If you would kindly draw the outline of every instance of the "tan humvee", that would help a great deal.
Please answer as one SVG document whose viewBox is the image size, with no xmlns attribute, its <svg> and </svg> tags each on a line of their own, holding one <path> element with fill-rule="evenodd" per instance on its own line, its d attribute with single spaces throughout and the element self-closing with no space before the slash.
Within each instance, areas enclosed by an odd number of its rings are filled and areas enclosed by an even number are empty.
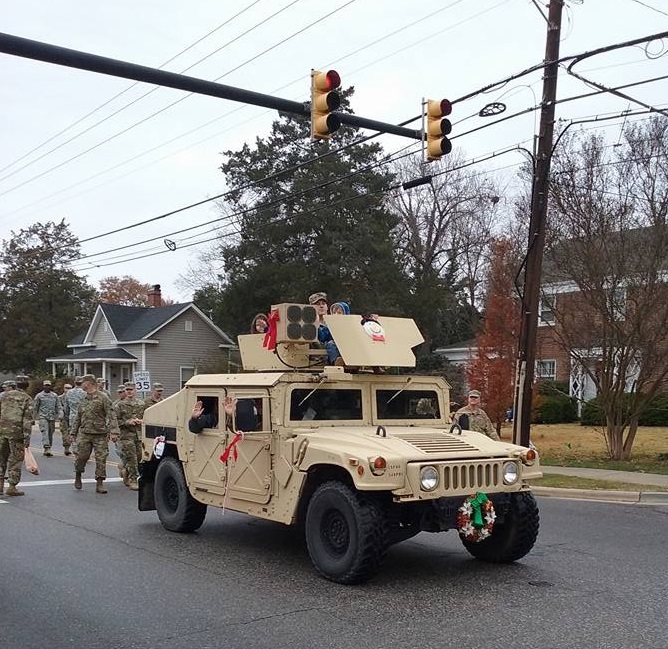
<svg viewBox="0 0 668 649">
<path fill-rule="evenodd" d="M 477 558 L 491 562 L 510 562 L 522 557 L 532 549 L 538 533 L 539 513 L 526 481 L 542 476 L 535 451 L 492 439 L 449 423 L 449 384 L 439 377 L 389 373 L 396 368 L 416 365 L 412 349 L 423 340 L 413 320 L 383 317 L 366 321 L 355 315 L 324 316 L 345 366 L 326 365 L 326 349 L 313 349 L 318 327 L 313 306 L 284 304 L 273 307 L 275 330 L 271 333 L 238 337 L 245 373 L 194 376 L 180 392 L 148 408 L 144 415 L 139 510 L 156 510 L 163 525 L 171 531 L 190 532 L 202 526 L 207 506 L 225 508 L 290 525 L 303 524 L 309 553 L 316 569 L 326 578 L 343 583 L 358 583 L 376 573 L 389 546 L 423 531 L 458 530 L 466 549 Z M 192 425 L 192 410 L 201 401 L 206 414 Z M 223 409 L 228 396 L 236 400 L 227 417 Z M 476 519 L 473 504 L 484 517 Z"/>
</svg>

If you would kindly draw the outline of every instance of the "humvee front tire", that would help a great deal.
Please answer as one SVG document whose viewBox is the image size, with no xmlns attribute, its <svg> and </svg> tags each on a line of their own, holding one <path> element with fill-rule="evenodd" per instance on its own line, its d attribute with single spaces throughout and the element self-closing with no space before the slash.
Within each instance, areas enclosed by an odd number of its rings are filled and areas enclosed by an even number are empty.
<svg viewBox="0 0 668 649">
<path fill-rule="evenodd" d="M 161 460 L 157 468 L 154 481 L 154 490 L 155 504 L 159 519 L 164 527 L 170 531 L 187 533 L 197 530 L 204 522 L 207 506 L 195 500 L 189 493 L 181 465 L 177 459 L 168 457 Z"/>
<path fill-rule="evenodd" d="M 362 496 L 345 484 L 331 480 L 319 486 L 309 501 L 305 523 L 305 537 L 310 557 L 316 570 L 325 578 L 343 584 L 353 584 L 365 581 L 371 577 L 379 570 L 387 550 L 387 522 L 383 508 L 369 498 Z"/>
<path fill-rule="evenodd" d="M 491 535 L 488 539 L 475 543 L 462 539 L 463 544 L 470 554 L 480 560 L 491 563 L 508 563 L 518 560 L 527 554 L 533 547 L 537 538 L 539 529 L 539 513 L 536 501 L 530 492 L 521 492 L 510 495 L 510 503 L 503 522 L 494 525 Z"/>
</svg>

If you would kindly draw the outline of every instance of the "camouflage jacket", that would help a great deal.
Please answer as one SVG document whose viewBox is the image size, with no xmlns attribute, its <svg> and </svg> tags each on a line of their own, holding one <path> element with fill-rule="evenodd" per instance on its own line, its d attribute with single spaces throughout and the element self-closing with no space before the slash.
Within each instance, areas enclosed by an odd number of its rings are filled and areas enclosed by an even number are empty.
<svg viewBox="0 0 668 649">
<path fill-rule="evenodd" d="M 67 417 L 69 426 L 73 427 L 79 405 L 86 395 L 85 391 L 80 387 L 77 386 L 68 391 L 67 395 L 65 395 L 64 406 L 65 417 Z"/>
<path fill-rule="evenodd" d="M 62 417 L 63 413 L 59 397 L 56 393 L 51 391 L 50 392 L 40 391 L 35 397 L 33 405 L 34 415 L 34 419 L 46 419 L 52 421 Z"/>
<path fill-rule="evenodd" d="M 144 402 L 137 398 L 126 398 L 117 402 L 115 406 L 116 415 L 121 432 L 139 432 L 141 424 L 135 425 L 128 423 L 132 419 L 142 419 L 145 408 Z"/>
<path fill-rule="evenodd" d="M 84 399 L 80 402 L 71 432 L 75 437 L 78 433 L 93 435 L 105 435 L 109 434 L 116 435 L 120 434 L 115 413 L 110 398 L 98 390 L 90 394 L 86 394 Z"/>
<path fill-rule="evenodd" d="M 150 395 L 144 399 L 144 407 L 147 408 L 160 402 L 163 399 L 156 399 L 151 395 Z"/>
<path fill-rule="evenodd" d="M 485 411 L 479 408 L 473 408 L 467 405 L 457 410 L 454 416 L 456 420 L 459 420 L 459 416 L 463 414 L 467 415 L 469 419 L 469 424 L 468 429 L 482 433 L 494 440 L 499 441 L 499 437 L 494 426 Z"/>
<path fill-rule="evenodd" d="M 20 440 L 30 435 L 33 419 L 33 400 L 25 391 L 14 389 L 6 393 L 2 400 L 0 400 L 0 435 L 7 438 Z"/>
</svg>

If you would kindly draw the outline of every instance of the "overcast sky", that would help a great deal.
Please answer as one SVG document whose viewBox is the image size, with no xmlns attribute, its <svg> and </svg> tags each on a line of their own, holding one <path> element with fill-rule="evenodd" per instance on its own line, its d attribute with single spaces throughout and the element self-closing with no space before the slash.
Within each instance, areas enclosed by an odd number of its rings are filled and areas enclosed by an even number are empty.
<svg viewBox="0 0 668 649">
<path fill-rule="evenodd" d="M 154 67 L 180 72 L 201 78 L 298 101 L 308 101 L 310 68 L 338 70 L 344 86 L 355 85 L 353 108 L 358 115 L 396 124 L 418 114 L 422 97 L 455 99 L 543 60 L 547 24 L 532 0 L 255 0 L 114 0 L 106 3 L 83 0 L 0 0 L 0 31 L 53 44 Z M 267 133 L 276 114 L 261 108 L 160 88 L 143 97 L 153 86 L 0 54 L 0 239 L 32 223 L 65 219 L 81 240 L 160 215 L 225 191 L 224 178 L 218 169 L 224 152 Z M 212 236 L 201 224 L 220 216 L 213 202 L 177 215 L 81 245 L 83 254 L 94 256 L 76 266 L 95 284 L 105 276 L 129 274 L 148 284 L 161 283 L 164 294 L 181 302 L 192 296 L 179 290 L 174 281 L 203 246 L 180 247 Z M 668 30 L 668 0 L 567 0 L 560 47 L 562 56 Z M 606 54 L 584 61 L 576 70 L 609 87 L 668 74 L 668 55 L 657 57 L 668 45 L 668 41 Z M 540 102 L 542 74 L 536 73 L 455 106 L 453 136 L 490 121 L 476 114 L 485 103 L 502 100 L 511 114 Z M 452 141 L 470 159 L 521 143 L 530 148 L 538 113 L 520 117 Z M 630 107 L 627 101 L 608 94 L 558 105 L 557 117 L 565 120 L 618 113 Z M 512 192 L 512 176 L 523 159 L 514 152 L 477 167 L 497 177 Z M 632 95 L 654 106 L 667 107 L 666 80 L 627 90 Z M 586 85 L 561 73 L 557 95 L 562 98 L 587 92 Z M 388 152 L 407 146 L 409 140 L 387 135 L 381 140 Z M 607 138 L 618 139 L 622 118 L 606 123 Z M 157 240 L 116 253 L 111 249 L 152 238 Z M 164 254 L 119 262 L 118 255 L 136 257 L 163 250 Z M 162 242 L 166 236 L 178 245 L 171 253 Z"/>
</svg>

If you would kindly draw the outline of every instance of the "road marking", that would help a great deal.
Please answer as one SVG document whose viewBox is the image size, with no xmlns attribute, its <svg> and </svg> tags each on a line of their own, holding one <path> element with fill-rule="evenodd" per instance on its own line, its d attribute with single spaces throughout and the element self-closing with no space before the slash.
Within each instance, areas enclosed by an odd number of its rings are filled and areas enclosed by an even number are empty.
<svg viewBox="0 0 668 649">
<path fill-rule="evenodd" d="M 66 480 L 49 480 L 25 482 L 20 484 L 20 488 L 25 488 L 39 486 L 73 485 L 73 479 L 68 479 Z M 121 482 L 122 480 L 119 476 L 114 478 L 106 478 L 104 482 Z M 82 483 L 87 484 L 96 483 L 96 479 L 92 478 L 88 479 L 82 479 Z"/>
</svg>

